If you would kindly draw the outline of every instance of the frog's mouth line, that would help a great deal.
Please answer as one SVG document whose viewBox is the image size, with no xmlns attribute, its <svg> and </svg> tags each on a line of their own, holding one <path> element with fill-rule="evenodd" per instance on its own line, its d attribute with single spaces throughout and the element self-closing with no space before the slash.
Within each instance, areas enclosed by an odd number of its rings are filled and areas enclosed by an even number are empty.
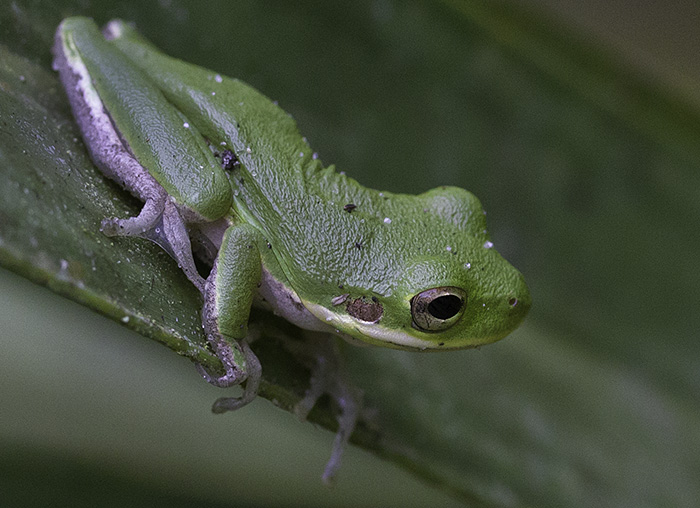
<svg viewBox="0 0 700 508">
<path fill-rule="evenodd" d="M 388 329 L 377 323 L 364 323 L 348 315 L 337 314 L 320 305 L 302 300 L 305 307 L 320 320 L 327 325 L 336 329 L 344 335 L 349 337 L 351 342 L 361 341 L 367 344 L 405 350 L 424 351 L 428 349 L 436 349 L 445 350 L 433 342 L 428 341 L 397 331 Z"/>
</svg>

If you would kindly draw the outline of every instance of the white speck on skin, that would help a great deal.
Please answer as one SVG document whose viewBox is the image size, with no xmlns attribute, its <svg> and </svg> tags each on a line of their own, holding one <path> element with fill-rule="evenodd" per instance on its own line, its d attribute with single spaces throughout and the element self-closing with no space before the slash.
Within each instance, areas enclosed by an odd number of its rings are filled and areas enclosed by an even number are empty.
<svg viewBox="0 0 700 508">
<path fill-rule="evenodd" d="M 218 74 L 217 73 L 214 77 L 214 78 L 217 83 L 221 83 L 223 80 L 222 76 Z"/>
<path fill-rule="evenodd" d="M 211 95 L 214 96 L 216 95 L 216 92 L 211 92 Z"/>
<path fill-rule="evenodd" d="M 341 295 L 332 298 L 331 302 L 333 306 L 341 305 L 343 303 L 348 299 L 349 295 L 348 293 Z M 329 321 L 333 318 L 327 316 L 326 320 Z"/>
<path fill-rule="evenodd" d="M 188 122 L 184 122 L 183 125 L 183 127 L 188 129 L 190 126 Z"/>
<path fill-rule="evenodd" d="M 304 155 L 304 152 L 300 152 L 299 155 L 301 157 L 305 156 Z"/>
<path fill-rule="evenodd" d="M 386 218 L 385 217 L 383 221 L 385 224 L 389 224 L 393 221 L 389 218 L 387 217 Z"/>
<path fill-rule="evenodd" d="M 487 249 L 491 249 L 493 247 L 493 243 L 490 241 L 486 241 L 483 245 L 484 248 Z"/>
<path fill-rule="evenodd" d="M 471 268 L 471 263 L 465 263 L 464 266 L 464 268 L 468 270 L 469 269 Z"/>
<path fill-rule="evenodd" d="M 452 247 L 451 246 L 447 246 L 446 249 L 449 253 L 450 252 L 452 251 Z"/>
<path fill-rule="evenodd" d="M 314 152 L 312 155 L 312 159 L 316 160 L 317 158 L 318 160 L 318 153 Z"/>
<path fill-rule="evenodd" d="M 246 150 L 247 153 L 252 153 L 252 151 L 251 147 L 247 147 Z"/>
<path fill-rule="evenodd" d="M 121 321 L 124 323 L 128 323 L 130 319 L 130 317 L 129 316 L 125 316 L 121 318 Z"/>
</svg>

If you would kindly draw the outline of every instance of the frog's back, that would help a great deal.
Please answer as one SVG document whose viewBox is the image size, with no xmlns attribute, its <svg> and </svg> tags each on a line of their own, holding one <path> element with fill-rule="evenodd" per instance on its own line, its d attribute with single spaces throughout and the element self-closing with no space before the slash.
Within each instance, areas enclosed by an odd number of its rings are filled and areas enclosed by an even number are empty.
<svg viewBox="0 0 700 508">
<path fill-rule="evenodd" d="M 260 188 L 271 198 L 276 194 L 278 181 L 288 182 L 301 177 L 300 169 L 313 160 L 311 150 L 299 133 L 293 119 L 283 110 L 254 88 L 236 79 L 227 78 L 207 69 L 181 61 L 163 54 L 133 31 L 124 29 L 111 41 L 153 80 L 168 100 L 220 151 L 231 150 L 242 164 L 260 184 Z"/>
<path fill-rule="evenodd" d="M 133 35 L 114 40 L 124 52 L 154 80 L 169 101 L 175 105 L 219 151 L 231 150 L 241 164 L 232 166 L 230 176 L 235 208 L 242 219 L 257 227 L 268 241 L 295 288 L 299 289 L 306 284 L 361 285 L 378 293 L 387 292 L 392 283 L 387 274 L 396 272 L 406 255 L 425 243 L 421 236 L 428 232 L 434 245 L 446 243 L 450 234 L 438 216 L 427 212 L 426 200 L 419 197 L 384 193 L 366 188 L 330 167 L 324 168 L 298 130 L 295 121 L 283 110 L 258 91 L 238 80 L 221 76 L 209 70 L 165 56 Z M 400 219 L 419 216 L 421 228 Z"/>
</svg>

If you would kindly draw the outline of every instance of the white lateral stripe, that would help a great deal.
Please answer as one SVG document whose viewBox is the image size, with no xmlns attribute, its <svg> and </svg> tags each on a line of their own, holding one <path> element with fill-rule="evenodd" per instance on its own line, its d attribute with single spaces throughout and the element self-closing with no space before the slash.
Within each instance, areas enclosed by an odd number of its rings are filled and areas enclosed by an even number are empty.
<svg viewBox="0 0 700 508">
<path fill-rule="evenodd" d="M 436 348 L 436 344 L 432 342 L 423 340 L 405 333 L 385 328 L 378 324 L 364 323 L 354 319 L 348 315 L 342 315 L 336 314 L 322 306 L 303 300 L 302 301 L 305 307 L 319 319 L 328 324 L 347 332 L 347 330 L 355 330 L 368 338 L 393 344 L 407 348 L 421 350 Z"/>
<path fill-rule="evenodd" d="M 84 97 L 84 101 L 90 111 L 91 119 L 94 127 L 101 135 L 105 140 L 111 144 L 121 146 L 121 141 L 108 116 L 105 112 L 105 108 L 99 95 L 91 80 L 89 71 L 82 60 L 70 34 L 63 38 L 64 44 L 64 55 L 71 69 L 79 78 L 76 84 L 76 92 Z"/>
</svg>

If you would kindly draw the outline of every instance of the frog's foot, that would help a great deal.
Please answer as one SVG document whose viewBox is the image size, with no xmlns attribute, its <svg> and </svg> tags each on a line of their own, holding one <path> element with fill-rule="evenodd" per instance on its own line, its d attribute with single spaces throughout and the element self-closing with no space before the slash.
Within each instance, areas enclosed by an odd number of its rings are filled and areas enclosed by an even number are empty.
<svg viewBox="0 0 700 508">
<path fill-rule="evenodd" d="M 125 219 L 113 218 L 105 218 L 102 222 L 102 232 L 108 236 L 135 236 L 149 240 L 157 244 L 173 257 L 188 278 L 200 292 L 204 291 L 205 281 L 198 272 L 195 264 L 190 240 L 186 224 L 173 201 L 165 195 L 146 200 L 141 212 L 138 216 Z"/>
<path fill-rule="evenodd" d="M 154 198 L 150 198 L 146 200 L 142 209 L 138 216 L 124 219 L 113 217 L 103 219 L 101 225 L 101 231 L 108 236 L 136 236 L 143 237 L 146 232 L 156 227 L 156 224 L 161 221 L 162 213 L 163 215 L 166 199 L 164 194 Z"/>
<path fill-rule="evenodd" d="M 362 406 L 362 392 L 350 382 L 339 352 L 337 342 L 329 336 L 312 339 L 315 353 L 315 363 L 312 367 L 312 374 L 309 388 L 304 397 L 294 408 L 294 412 L 301 420 L 305 420 L 311 410 L 322 395 L 328 394 L 331 398 L 338 411 L 337 419 L 338 429 L 334 441 L 331 456 L 325 468 L 322 478 L 324 483 L 331 484 L 341 465 L 342 455 L 356 424 Z"/>
<path fill-rule="evenodd" d="M 212 408 L 213 412 L 219 414 L 238 409 L 246 405 L 255 399 L 260 384 L 262 370 L 259 360 L 251 348 L 249 344 L 259 337 L 259 330 L 249 330 L 248 336 L 244 339 L 239 341 L 224 338 L 222 334 L 212 328 L 212 323 L 205 320 L 205 327 L 208 331 L 207 338 L 216 355 L 222 363 L 224 368 L 224 375 L 213 375 L 200 364 L 196 364 L 196 368 L 206 381 L 217 387 L 226 388 L 246 382 L 243 394 L 239 397 L 223 397 L 216 400 Z M 205 315 L 208 313 L 205 305 Z"/>
</svg>

